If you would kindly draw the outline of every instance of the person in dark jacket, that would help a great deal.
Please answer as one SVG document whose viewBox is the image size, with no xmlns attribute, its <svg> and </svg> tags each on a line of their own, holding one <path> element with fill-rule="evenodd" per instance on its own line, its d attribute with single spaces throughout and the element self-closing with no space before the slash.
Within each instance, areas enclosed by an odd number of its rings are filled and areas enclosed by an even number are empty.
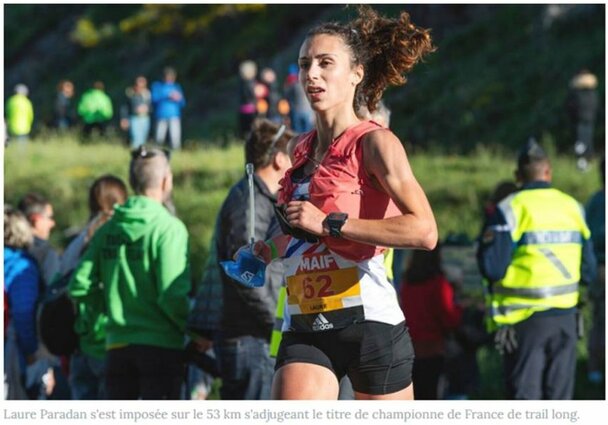
<svg viewBox="0 0 608 425">
<path fill-rule="evenodd" d="M 568 101 L 568 106 L 570 115 L 576 130 L 576 137 L 574 148 L 577 159 L 577 167 L 582 171 L 587 170 L 589 162 L 593 155 L 594 146 L 593 148 L 594 126 L 599 103 L 597 89 L 597 77 L 587 69 L 583 69 L 576 74 L 572 79 L 570 83 L 570 91 Z"/>
<path fill-rule="evenodd" d="M 62 80 L 58 83 L 57 90 L 57 94 L 55 104 L 55 119 L 56 127 L 60 130 L 65 130 L 73 126 L 76 120 L 76 114 L 73 103 L 74 91 L 74 86 L 72 82 L 68 80 Z"/>
<path fill-rule="evenodd" d="M 260 75 L 260 80 L 265 89 L 264 94 L 262 98 L 266 105 L 265 118 L 266 116 L 270 121 L 281 124 L 283 119 L 279 111 L 279 103 L 281 99 L 281 96 L 278 89 L 276 79 L 276 72 L 271 68 L 268 67 L 263 69 Z"/>
<path fill-rule="evenodd" d="M 42 278 L 45 287 L 49 286 L 60 269 L 60 256 L 57 252 L 51 245 L 49 241 L 51 232 L 56 223 L 54 219 L 54 212 L 53 207 L 49 199 L 36 192 L 30 192 L 22 197 L 18 204 L 18 209 L 25 215 L 31 226 L 34 239 L 33 244 L 28 248 L 28 252 L 36 259 Z"/>
<path fill-rule="evenodd" d="M 274 366 L 274 362 L 269 355 L 269 345 L 282 273 L 268 268 L 266 285 L 259 288 L 248 288 L 232 280 L 222 271 L 221 275 L 223 286 L 223 308 L 216 350 L 219 355 L 219 365 L 222 382 L 220 393 L 222 399 L 269 399 Z M 265 240 L 279 233 L 280 229 L 274 217 L 275 195 L 279 188 L 279 181 L 291 164 L 286 145 L 294 134 L 265 119 L 256 119 L 245 147 L 246 162 L 254 164 L 255 218 L 255 240 Z M 232 187 L 219 212 L 219 236 L 217 242 L 217 256 L 219 261 L 231 260 L 239 248 L 248 243 L 249 208 L 248 179 L 244 177 Z"/>
<path fill-rule="evenodd" d="M 605 158 L 600 164 L 602 188 L 593 195 L 586 205 L 586 218 L 591 234 L 593 248 L 597 261 L 597 277 L 590 285 L 588 293 L 592 306 L 592 322 L 588 340 L 588 382 L 598 385 L 603 383 L 605 370 L 605 249 Z"/>
</svg>

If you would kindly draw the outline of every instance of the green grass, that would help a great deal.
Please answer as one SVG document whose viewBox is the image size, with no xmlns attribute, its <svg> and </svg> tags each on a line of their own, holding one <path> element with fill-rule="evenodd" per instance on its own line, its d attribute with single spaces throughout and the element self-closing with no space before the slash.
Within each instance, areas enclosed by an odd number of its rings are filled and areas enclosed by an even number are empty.
<svg viewBox="0 0 608 425">
<path fill-rule="evenodd" d="M 5 202 L 15 204 L 22 195 L 29 191 L 38 191 L 49 197 L 53 202 L 57 224 L 52 239 L 56 246 L 63 247 L 67 241 L 63 234 L 70 228 L 79 228 L 86 223 L 88 214 L 86 202 L 89 185 L 102 174 L 112 173 L 127 181 L 129 151 L 118 141 L 79 144 L 75 137 L 59 137 L 51 133 L 23 147 L 10 144 L 5 153 Z M 515 155 L 500 149 L 479 147 L 466 157 L 438 152 L 418 152 L 409 156 L 411 164 L 432 205 L 442 239 L 451 233 L 462 233 L 473 240 L 480 228 L 482 206 L 498 182 L 512 178 Z M 216 215 L 228 190 L 244 173 L 244 159 L 242 143 L 230 142 L 224 148 L 214 144 L 191 144 L 192 148 L 174 153 L 171 160 L 174 176 L 174 200 L 179 216 L 185 223 L 190 233 L 191 259 L 194 283 L 200 282 Z M 599 186 L 599 176 L 596 168 L 587 173 L 577 172 L 572 157 L 556 156 L 549 145 L 553 164 L 555 186 L 584 203 Z M 474 397 L 480 399 L 503 399 L 502 368 L 500 358 L 493 348 L 484 347 L 478 353 L 481 375 L 481 387 Z M 578 343 L 578 365 L 575 398 L 580 399 L 601 399 L 605 397 L 603 388 L 589 386 L 585 381 L 586 342 L 586 338 Z M 586 321 L 590 320 L 586 311 Z M 214 395 L 218 385 L 216 381 Z"/>
</svg>

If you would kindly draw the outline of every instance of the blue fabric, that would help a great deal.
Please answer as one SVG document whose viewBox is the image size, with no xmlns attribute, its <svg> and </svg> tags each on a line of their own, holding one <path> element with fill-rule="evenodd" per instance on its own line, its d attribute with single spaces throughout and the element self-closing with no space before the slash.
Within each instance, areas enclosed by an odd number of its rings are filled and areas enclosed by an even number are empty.
<svg viewBox="0 0 608 425">
<path fill-rule="evenodd" d="M 177 83 L 157 82 L 152 83 L 152 101 L 154 105 L 155 117 L 158 119 L 164 119 L 176 117 L 181 117 L 181 110 L 185 105 L 185 99 L 181 85 Z M 170 98 L 170 95 L 174 90 L 181 94 L 181 99 L 177 101 Z"/>
<path fill-rule="evenodd" d="M 507 269 L 511 262 L 514 244 L 510 233 L 506 227 L 507 223 L 503 213 L 497 208 L 495 213 L 490 217 L 484 227 L 479 243 L 479 249 L 477 255 L 478 263 L 481 274 L 491 282 L 497 282 L 505 276 Z"/>
<path fill-rule="evenodd" d="M 269 356 L 269 343 L 264 339 L 249 336 L 237 337 L 239 338 L 220 339 L 216 346 L 222 382 L 220 394 L 222 400 L 269 400 L 272 380 L 274 372 L 274 359 Z"/>
<path fill-rule="evenodd" d="M 591 232 L 591 238 L 593 242 L 594 251 L 598 261 L 603 264 L 605 263 L 605 190 L 603 189 L 594 194 L 586 206 L 586 217 L 587 223 Z"/>
<path fill-rule="evenodd" d="M 595 281 L 597 274 L 597 262 L 596 257 L 593 250 L 593 243 L 591 239 L 588 239 L 583 242 L 582 252 L 581 267 L 581 283 L 586 285 L 590 285 Z"/>
<path fill-rule="evenodd" d="M 73 399 L 78 400 L 101 400 L 106 399 L 104 378 L 105 372 L 105 359 L 101 360 L 83 353 L 75 353 L 71 356 L 70 363 L 70 372 L 69 381 Z"/>
<path fill-rule="evenodd" d="M 150 116 L 140 116 L 134 115 L 130 117 L 130 126 L 129 128 L 131 140 L 131 148 L 134 149 L 146 143 L 148 136 L 150 128 Z"/>
<path fill-rule="evenodd" d="M 25 252 L 8 247 L 4 247 L 4 289 L 8 296 L 11 322 L 16 332 L 19 349 L 21 366 L 25 366 L 25 357 L 36 352 L 38 345 L 36 330 L 35 315 L 40 288 L 39 283 L 40 276 L 35 260 Z"/>
</svg>

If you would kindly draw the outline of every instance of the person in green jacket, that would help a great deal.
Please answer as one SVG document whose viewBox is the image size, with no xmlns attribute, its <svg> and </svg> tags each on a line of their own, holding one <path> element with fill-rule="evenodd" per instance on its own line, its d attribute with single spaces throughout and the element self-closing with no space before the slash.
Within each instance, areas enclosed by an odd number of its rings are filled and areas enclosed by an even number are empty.
<svg viewBox="0 0 608 425">
<path fill-rule="evenodd" d="M 6 124 L 9 137 L 16 140 L 27 141 L 31 131 L 34 118 L 34 113 L 32 103 L 28 97 L 29 90 L 27 86 L 23 84 L 17 84 L 14 89 L 15 94 L 8 99 L 6 105 Z"/>
<path fill-rule="evenodd" d="M 184 360 L 185 326 L 189 307 L 188 294 L 191 289 L 187 229 L 180 220 L 170 214 L 162 204 L 170 195 L 172 187 L 172 175 L 167 155 L 161 150 L 141 146 L 133 154 L 130 166 L 130 183 L 136 195 L 129 198 L 124 206 L 117 207 L 111 219 L 95 233 L 69 284 L 70 295 L 82 303 L 104 303 L 107 314 L 106 333 L 106 392 L 109 399 L 119 400 L 138 399 L 179 399 L 185 368 Z"/>
<path fill-rule="evenodd" d="M 107 126 L 113 116 L 113 109 L 111 100 L 104 90 L 104 83 L 100 81 L 95 81 L 92 88 L 83 93 L 78 105 L 77 110 L 78 114 L 84 122 L 84 126 L 83 130 L 85 138 L 90 137 L 94 129 L 98 130 L 100 135 L 104 137 Z"/>
</svg>

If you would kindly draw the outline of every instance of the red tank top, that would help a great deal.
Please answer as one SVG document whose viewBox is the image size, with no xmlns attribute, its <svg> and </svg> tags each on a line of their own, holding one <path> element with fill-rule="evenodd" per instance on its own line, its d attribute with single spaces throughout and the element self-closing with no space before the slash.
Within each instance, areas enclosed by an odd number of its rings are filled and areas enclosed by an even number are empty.
<svg viewBox="0 0 608 425">
<path fill-rule="evenodd" d="M 364 134 L 384 127 L 372 121 L 364 121 L 344 131 L 332 142 L 324 158 L 311 176 L 309 190 L 311 203 L 327 214 L 331 212 L 347 212 L 350 218 L 373 219 L 380 219 L 402 215 L 401 212 L 386 193 L 375 188 L 364 168 L 361 143 Z M 294 162 L 281 181 L 281 188 L 278 195 L 278 204 L 286 204 L 291 200 L 295 185 L 292 178 L 293 172 L 304 165 L 310 155 L 317 132 L 314 130 L 303 135 L 294 151 Z M 326 237 L 322 240 L 333 252 L 353 261 L 360 261 L 371 258 L 383 252 L 386 248 L 357 242 L 341 238 Z"/>
</svg>

